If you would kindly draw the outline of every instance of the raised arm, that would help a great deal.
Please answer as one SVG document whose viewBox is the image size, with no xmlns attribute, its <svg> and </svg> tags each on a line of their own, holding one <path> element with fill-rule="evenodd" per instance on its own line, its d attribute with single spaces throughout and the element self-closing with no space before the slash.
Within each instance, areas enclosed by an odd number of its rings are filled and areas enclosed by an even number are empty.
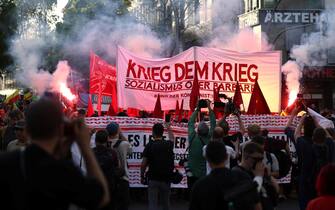
<svg viewBox="0 0 335 210">
<path fill-rule="evenodd" d="M 168 133 L 168 136 L 169 140 L 174 142 L 175 140 L 175 138 L 173 132 L 171 128 L 171 123 L 166 123 L 165 125 L 167 129 Z"/>
<path fill-rule="evenodd" d="M 209 111 L 210 125 L 210 135 L 212 136 L 213 133 L 216 126 L 216 119 L 215 114 L 210 105 L 210 101 L 208 99 L 207 104 L 207 106 Z"/>
<path fill-rule="evenodd" d="M 292 125 L 292 123 L 297 114 L 298 114 L 299 110 L 297 107 L 295 107 L 291 114 L 289 119 L 286 125 L 286 127 L 291 127 Z"/>
<path fill-rule="evenodd" d="M 110 196 L 107 181 L 99 165 L 91 148 L 90 147 L 90 134 L 89 130 L 83 121 L 80 125 L 76 125 L 75 129 L 76 137 L 77 135 L 77 140 L 76 140 L 84 159 L 87 171 L 88 176 L 95 178 L 101 185 L 103 189 L 103 196 L 99 206 L 102 207 L 106 206 L 110 201 Z"/>
<path fill-rule="evenodd" d="M 304 122 L 304 121 L 306 117 L 306 115 L 305 115 L 303 116 L 302 116 L 297 127 L 296 127 L 294 135 L 294 139 L 296 140 L 301 136 L 301 132 Z"/>
<path fill-rule="evenodd" d="M 240 115 L 241 114 L 237 114 L 236 116 L 238 120 L 239 127 L 240 131 L 242 133 L 242 137 L 245 133 L 245 127 Z"/>
<path fill-rule="evenodd" d="M 188 123 L 188 134 L 189 136 L 193 136 L 195 132 L 195 122 L 199 112 L 199 110 L 197 107 L 194 112 L 192 114 Z M 190 138 L 189 139 L 190 141 Z"/>
<path fill-rule="evenodd" d="M 222 123 L 226 121 L 226 117 L 228 117 L 224 114 L 222 117 L 217 123 L 218 126 L 221 126 Z"/>
</svg>

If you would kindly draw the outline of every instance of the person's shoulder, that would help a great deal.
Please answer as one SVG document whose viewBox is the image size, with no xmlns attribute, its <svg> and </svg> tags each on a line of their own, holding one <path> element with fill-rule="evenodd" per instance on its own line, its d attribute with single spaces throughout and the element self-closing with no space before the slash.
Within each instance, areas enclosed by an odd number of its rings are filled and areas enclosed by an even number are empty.
<svg viewBox="0 0 335 210">
<path fill-rule="evenodd" d="M 127 148 L 132 146 L 131 145 L 128 141 L 122 140 L 121 141 L 119 146 L 123 148 Z"/>
<path fill-rule="evenodd" d="M 213 184 L 212 177 L 210 175 L 206 175 L 208 176 L 205 176 L 199 179 L 194 185 L 193 191 L 197 191 L 202 190 L 205 188 L 209 188 L 211 184 L 212 182 Z"/>
<path fill-rule="evenodd" d="M 274 153 L 270 153 L 272 159 L 277 159 L 276 155 Z"/>
<path fill-rule="evenodd" d="M 11 165 L 15 163 L 17 159 L 18 161 L 19 159 L 20 153 L 19 149 L 18 151 L 4 152 L 0 153 L 0 166 L 9 165 Z"/>
<path fill-rule="evenodd" d="M 322 204 L 327 205 L 332 204 L 334 207 L 335 200 L 335 196 L 321 196 L 319 197 L 314 199 L 310 201 L 307 207 L 307 210 L 313 210 L 318 209 L 323 210 L 321 209 L 320 209 Z M 329 206 L 328 205 L 329 209 L 333 209 Z"/>
<path fill-rule="evenodd" d="M 226 147 L 227 152 L 233 152 L 234 150 L 231 146 L 227 146 L 226 144 L 225 148 Z"/>
</svg>

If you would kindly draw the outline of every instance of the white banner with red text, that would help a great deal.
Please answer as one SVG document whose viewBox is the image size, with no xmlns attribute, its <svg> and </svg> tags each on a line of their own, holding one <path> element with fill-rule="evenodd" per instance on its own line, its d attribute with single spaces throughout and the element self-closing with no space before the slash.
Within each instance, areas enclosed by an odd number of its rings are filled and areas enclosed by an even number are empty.
<svg viewBox="0 0 335 210">
<path fill-rule="evenodd" d="M 146 144 L 147 144 L 152 137 L 151 133 L 152 127 L 155 123 L 163 123 L 162 119 L 148 118 L 144 118 L 106 117 L 94 117 L 85 119 L 90 128 L 103 129 L 111 122 L 117 122 L 120 126 L 124 135 L 133 146 L 133 153 L 128 158 L 130 177 L 130 187 L 144 187 L 140 182 L 140 167 L 142 159 L 142 153 Z M 250 124 L 258 124 L 264 129 L 269 129 L 269 135 L 277 139 L 286 139 L 284 132 L 285 127 L 289 117 L 265 115 L 254 116 L 246 115 L 241 117 L 246 127 Z M 178 166 L 179 160 L 187 156 L 186 150 L 188 146 L 188 142 L 187 123 L 177 123 L 172 125 L 172 130 L 175 137 L 174 142 L 175 164 L 179 171 L 184 174 L 184 178 L 181 184 L 173 185 L 173 187 L 184 188 L 188 185 L 186 185 L 185 169 Z M 227 121 L 228 121 L 231 128 L 231 132 L 233 133 L 238 131 L 238 123 L 235 117 L 229 117 Z M 280 183 L 289 183 L 291 179 L 290 175 L 280 180 Z M 165 132 L 165 137 L 167 140 L 167 132 Z"/>
<path fill-rule="evenodd" d="M 213 100 L 213 88 L 217 89 L 228 96 L 233 96 L 236 88 L 236 83 L 238 80 L 240 87 L 245 107 L 247 110 L 255 81 L 257 80 L 270 108 L 271 112 L 280 112 L 281 84 L 281 53 L 278 51 L 244 53 L 232 51 L 200 47 L 193 47 L 171 58 L 151 59 L 145 58 L 134 54 L 123 48 L 119 47 L 117 57 L 118 102 L 119 108 L 136 108 L 140 110 L 153 111 L 157 96 L 160 95 L 163 110 L 171 110 L 175 108 L 176 100 L 184 99 L 184 110 L 189 110 L 189 98 L 193 84 L 194 74 L 196 72 L 199 80 L 200 92 L 201 98 Z"/>
</svg>

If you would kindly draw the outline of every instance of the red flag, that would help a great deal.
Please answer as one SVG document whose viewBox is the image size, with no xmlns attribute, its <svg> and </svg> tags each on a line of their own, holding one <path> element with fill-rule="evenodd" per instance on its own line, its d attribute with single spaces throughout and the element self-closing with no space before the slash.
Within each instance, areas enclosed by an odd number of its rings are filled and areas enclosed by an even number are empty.
<svg viewBox="0 0 335 210">
<path fill-rule="evenodd" d="M 217 102 L 221 102 L 220 98 L 219 97 L 219 93 L 218 89 L 214 88 L 213 91 L 213 97 L 214 103 Z M 215 107 L 214 106 L 214 110 L 213 110 L 215 114 L 216 118 L 219 118 L 220 112 L 219 108 Z"/>
<path fill-rule="evenodd" d="M 199 97 L 200 97 L 200 87 L 199 87 L 197 71 L 195 69 L 194 74 L 194 78 L 191 92 L 190 97 L 190 101 L 189 103 L 191 112 L 192 111 L 194 111 L 197 105 Z"/>
<path fill-rule="evenodd" d="M 179 112 L 178 121 L 179 123 L 183 118 L 183 116 L 182 115 L 184 111 L 183 106 L 184 108 L 184 99 L 182 99 L 182 100 Z"/>
<path fill-rule="evenodd" d="M 157 100 L 155 106 L 153 114 L 153 117 L 158 118 L 162 118 L 163 116 L 163 112 L 161 106 L 160 95 L 158 94 Z"/>
<path fill-rule="evenodd" d="M 110 103 L 109 108 L 107 114 L 109 116 L 116 116 L 117 114 L 117 112 L 115 112 L 111 101 L 111 105 Z"/>
<path fill-rule="evenodd" d="M 138 117 L 139 115 L 140 110 L 133 108 L 128 108 L 127 111 L 127 115 L 130 117 Z"/>
<path fill-rule="evenodd" d="M 175 120 L 178 121 L 179 121 L 179 117 L 178 119 L 180 110 L 179 107 L 179 102 L 177 99 L 176 103 L 175 114 Z"/>
<path fill-rule="evenodd" d="M 87 116 L 87 117 L 91 117 L 94 113 L 94 110 L 92 102 L 91 96 L 89 93 L 88 101 Z"/>
<path fill-rule="evenodd" d="M 238 80 L 236 86 L 236 87 L 233 99 L 233 102 L 235 106 L 236 107 L 242 110 L 241 107 L 241 103 L 243 107 L 243 112 L 244 110 L 244 105 L 242 96 Z"/>
<path fill-rule="evenodd" d="M 271 113 L 265 98 L 262 92 L 258 83 L 256 80 L 249 104 L 248 110 L 247 114 L 271 114 Z"/>
<path fill-rule="evenodd" d="M 111 104 L 114 112 L 116 113 L 118 109 L 117 102 L 117 97 L 116 74 L 116 68 L 105 61 L 92 52 L 91 51 L 90 58 L 90 86 L 89 90 L 90 94 L 94 94 L 98 95 L 98 104 L 97 108 L 99 112 L 99 116 L 101 112 L 101 104 L 102 96 L 111 96 L 112 98 L 112 102 Z"/>
</svg>

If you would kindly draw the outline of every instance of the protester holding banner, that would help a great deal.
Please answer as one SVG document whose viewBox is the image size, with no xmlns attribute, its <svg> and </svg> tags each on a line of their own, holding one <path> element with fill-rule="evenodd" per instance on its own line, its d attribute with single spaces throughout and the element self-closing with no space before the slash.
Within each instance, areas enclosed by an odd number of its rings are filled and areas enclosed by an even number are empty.
<svg viewBox="0 0 335 210">
<path fill-rule="evenodd" d="M 195 128 L 195 122 L 197 118 L 201 108 L 198 103 L 197 107 L 191 116 L 188 125 L 188 129 L 189 151 L 189 161 L 188 165 L 193 176 L 188 177 L 188 185 L 189 189 L 192 189 L 193 184 L 200 178 L 206 175 L 206 162 L 203 156 L 203 146 L 207 145 L 212 136 L 216 123 L 215 115 L 210 105 L 210 101 L 207 101 L 207 107 L 209 111 L 210 123 L 210 129 L 208 126 L 203 120 L 198 124 L 197 131 Z"/>
<path fill-rule="evenodd" d="M 127 210 L 129 205 L 130 200 L 129 189 L 129 171 L 128 167 L 127 156 L 131 154 L 132 152 L 132 147 L 128 140 L 124 137 L 118 124 L 114 122 L 108 124 L 106 128 L 107 131 L 109 136 L 108 142 L 108 146 L 111 148 L 115 149 L 118 155 L 118 158 L 120 162 L 120 167 L 124 169 L 124 175 L 119 181 L 118 186 L 117 184 L 116 204 L 116 210 Z"/>
<path fill-rule="evenodd" d="M 169 126 L 167 127 L 169 135 L 169 140 L 163 140 L 164 127 L 161 123 L 157 123 L 153 125 L 152 133 L 153 137 L 153 141 L 150 141 L 145 147 L 143 154 L 143 158 L 141 166 L 141 184 L 148 184 L 148 190 L 149 210 L 157 210 L 161 205 L 163 210 L 169 210 L 170 189 L 171 179 L 173 173 L 174 167 L 174 154 L 173 150 L 174 146 L 174 137 L 171 130 Z M 147 172 L 146 171 L 147 168 L 149 168 Z"/>
</svg>

